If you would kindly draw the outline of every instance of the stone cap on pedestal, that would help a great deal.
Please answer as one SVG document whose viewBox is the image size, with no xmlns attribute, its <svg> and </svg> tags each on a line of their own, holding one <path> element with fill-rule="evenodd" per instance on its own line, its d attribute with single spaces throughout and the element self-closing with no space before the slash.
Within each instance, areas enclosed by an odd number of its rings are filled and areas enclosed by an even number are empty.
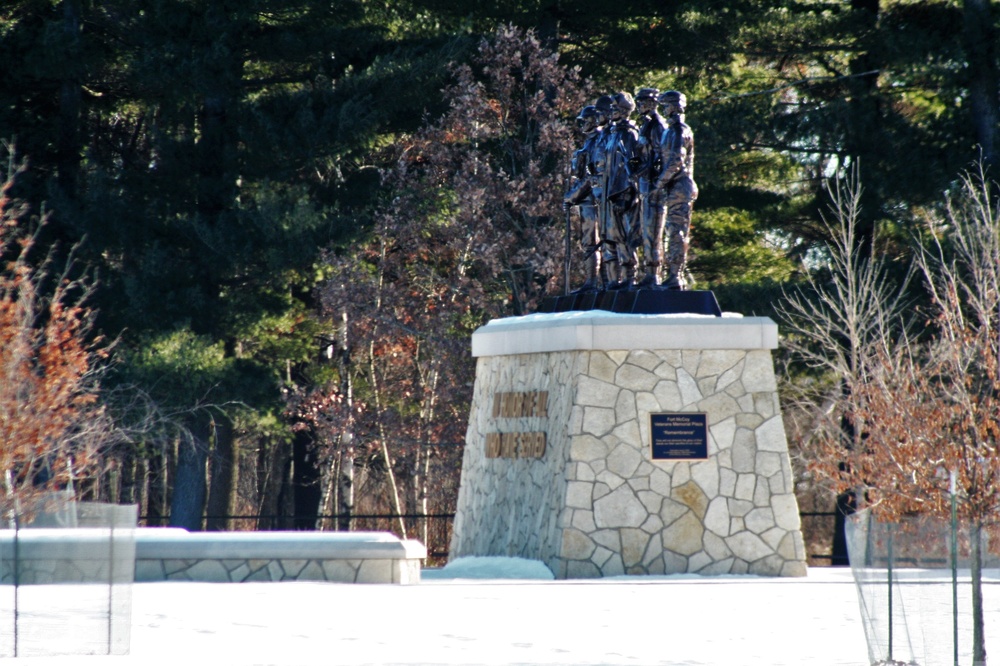
<svg viewBox="0 0 1000 666">
<path fill-rule="evenodd" d="M 472 357 L 481 357 L 580 350 L 622 350 L 645 349 L 698 350 L 704 349 L 775 350 L 778 345 L 778 326 L 768 317 L 744 317 L 727 313 L 721 317 L 698 315 L 642 315 L 620 314 L 602 311 L 583 311 L 526 315 L 493 320 L 475 331 L 472 337 Z"/>
</svg>

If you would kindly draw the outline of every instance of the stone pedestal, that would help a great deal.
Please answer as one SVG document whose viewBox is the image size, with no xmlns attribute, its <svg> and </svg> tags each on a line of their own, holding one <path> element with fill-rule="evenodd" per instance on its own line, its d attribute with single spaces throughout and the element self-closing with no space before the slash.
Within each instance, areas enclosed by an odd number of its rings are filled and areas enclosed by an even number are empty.
<svg viewBox="0 0 1000 666">
<path fill-rule="evenodd" d="M 471 351 L 478 360 L 474 398 L 469 423 L 450 557 L 500 555 L 542 560 L 559 579 L 635 574 L 695 573 L 805 576 L 805 555 L 771 356 L 777 345 L 777 325 L 768 318 L 627 315 L 591 311 L 533 315 L 496 320 L 474 332 Z M 707 451 L 700 459 L 664 460 L 653 458 L 651 415 L 704 414 L 707 424 Z"/>
</svg>

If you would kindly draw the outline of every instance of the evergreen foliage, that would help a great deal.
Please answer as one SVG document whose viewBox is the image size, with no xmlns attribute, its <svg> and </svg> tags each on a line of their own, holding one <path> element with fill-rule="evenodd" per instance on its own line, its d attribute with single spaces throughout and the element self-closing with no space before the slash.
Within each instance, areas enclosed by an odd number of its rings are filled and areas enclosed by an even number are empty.
<svg viewBox="0 0 1000 666">
<path fill-rule="evenodd" d="M 958 173 L 979 156 L 993 160 L 997 111 L 997 8 L 979 0 L 714 2 L 494 2 L 319 0 L 11 0 L 0 11 L 0 134 L 12 159 L 29 165 L 10 190 L 36 216 L 52 211 L 31 251 L 60 263 L 76 245 L 79 267 L 97 274 L 95 333 L 117 340 L 108 384 L 138 390 L 184 427 L 150 432 L 133 452 L 134 472 L 160 484 L 156 511 L 167 511 L 180 437 L 211 463 L 190 465 L 192 488 L 230 478 L 228 508 L 288 510 L 307 468 L 334 463 L 333 450 L 366 409 L 423 451 L 461 444 L 461 420 L 471 369 L 464 350 L 469 331 L 490 316 L 528 312 L 541 296 L 561 291 L 564 222 L 558 209 L 574 115 L 601 90 L 682 89 L 689 99 L 688 122 L 696 133 L 700 197 L 695 207 L 691 266 L 699 287 L 715 289 L 725 309 L 768 315 L 780 286 L 819 270 L 828 233 L 819 213 L 830 202 L 825 179 L 856 168 L 864 185 L 856 249 L 866 256 L 881 233 L 892 266 L 906 265 L 911 232 L 936 213 Z M 404 486 L 425 475 L 412 446 L 389 452 L 375 422 L 361 420 L 357 463 L 376 477 L 397 469 Z M 343 312 L 358 332 L 349 363 L 335 363 L 326 354 Z M 347 386 L 354 387 L 354 413 L 345 412 Z M 453 459 L 439 473 L 454 475 Z"/>
</svg>

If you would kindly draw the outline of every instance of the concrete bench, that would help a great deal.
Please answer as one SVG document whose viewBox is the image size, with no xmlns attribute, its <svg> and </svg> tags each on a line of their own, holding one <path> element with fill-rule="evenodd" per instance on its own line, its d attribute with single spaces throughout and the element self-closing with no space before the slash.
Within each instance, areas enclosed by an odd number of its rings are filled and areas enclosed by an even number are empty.
<svg viewBox="0 0 1000 666">
<path fill-rule="evenodd" d="M 215 582 L 280 581 L 294 580 L 409 584 L 420 582 L 421 559 L 426 557 L 426 548 L 417 541 L 400 539 L 390 533 L 370 532 L 314 532 L 292 531 L 270 532 L 190 532 L 174 528 L 141 528 L 136 531 L 136 582 L 172 580 Z"/>
<path fill-rule="evenodd" d="M 0 584 L 13 584 L 15 555 L 19 563 L 19 584 L 82 582 L 131 582 L 133 561 L 135 582 L 168 581 L 230 582 L 303 580 L 360 583 L 412 584 L 420 581 L 421 560 L 426 556 L 426 548 L 417 541 L 400 539 L 389 533 L 367 532 L 190 532 L 175 528 L 145 528 L 112 531 L 98 528 L 28 529 L 19 531 L 16 545 L 13 530 L 0 530 Z"/>
</svg>

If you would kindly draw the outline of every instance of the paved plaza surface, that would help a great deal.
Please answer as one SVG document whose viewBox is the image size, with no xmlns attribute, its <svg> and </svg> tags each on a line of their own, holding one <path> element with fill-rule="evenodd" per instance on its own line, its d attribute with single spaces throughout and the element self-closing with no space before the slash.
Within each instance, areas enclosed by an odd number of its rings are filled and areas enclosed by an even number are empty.
<svg viewBox="0 0 1000 666">
<path fill-rule="evenodd" d="M 143 583 L 134 585 L 130 655 L 124 656 L 27 658 L 16 661 L 25 664 L 167 664 L 191 666 L 202 664 L 653 664 L 731 666 L 863 666 L 868 661 L 857 596 L 849 568 L 811 568 L 806 578 L 712 577 L 681 576 L 616 578 L 580 581 L 557 581 L 518 576 L 517 569 L 505 571 L 458 574 L 443 570 L 426 572 L 423 583 L 411 586 L 320 583 Z M 1000 590 L 993 584 L 987 591 L 987 637 L 1000 642 Z"/>
</svg>

